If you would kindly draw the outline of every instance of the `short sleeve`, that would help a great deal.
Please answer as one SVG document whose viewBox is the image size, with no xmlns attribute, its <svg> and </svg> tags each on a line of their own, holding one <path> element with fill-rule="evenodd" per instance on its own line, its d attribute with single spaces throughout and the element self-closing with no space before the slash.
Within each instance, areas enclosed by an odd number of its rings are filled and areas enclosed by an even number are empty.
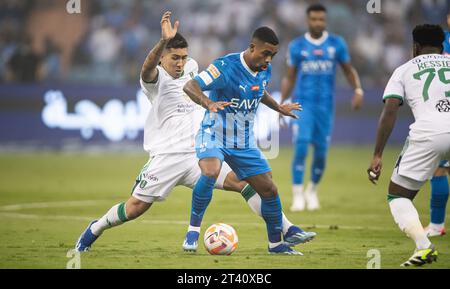
<svg viewBox="0 0 450 289">
<path fill-rule="evenodd" d="M 200 88 L 204 91 L 211 90 L 222 89 L 226 87 L 227 78 L 226 77 L 227 65 L 224 60 L 218 59 L 208 66 L 208 68 L 200 73 L 194 78 L 199 84 Z"/>
<path fill-rule="evenodd" d="M 401 104 L 403 104 L 404 100 L 405 93 L 404 86 L 402 79 L 402 75 L 401 71 L 398 67 L 394 72 L 389 80 L 384 92 L 383 97 L 383 103 L 386 99 L 391 98 L 396 98 L 401 100 Z"/>
<path fill-rule="evenodd" d="M 291 42 L 288 47 L 287 54 L 287 65 L 291 66 L 292 67 L 297 68 L 300 63 L 301 57 L 300 53 L 300 49 L 296 49 L 297 47 L 296 42 Z"/>
<path fill-rule="evenodd" d="M 341 37 L 339 37 L 338 40 L 338 44 L 337 59 L 339 63 L 346 63 L 350 62 L 351 59 L 346 41 Z"/>
<path fill-rule="evenodd" d="M 141 76 L 140 80 L 140 84 L 143 92 L 148 98 L 152 103 L 158 94 L 159 87 L 161 82 L 161 78 L 165 77 L 164 76 L 164 73 L 159 65 L 156 68 L 158 72 L 157 74 L 157 78 L 156 82 L 145 82 L 142 78 Z"/>
</svg>

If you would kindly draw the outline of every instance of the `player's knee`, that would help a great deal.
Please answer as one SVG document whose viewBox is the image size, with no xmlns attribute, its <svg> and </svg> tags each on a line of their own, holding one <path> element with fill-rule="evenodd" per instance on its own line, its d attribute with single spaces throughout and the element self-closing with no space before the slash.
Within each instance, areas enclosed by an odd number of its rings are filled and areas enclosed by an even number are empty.
<svg viewBox="0 0 450 289">
<path fill-rule="evenodd" d="M 278 194 L 278 189 L 275 184 L 271 183 L 273 184 L 269 184 L 263 188 L 262 189 L 261 197 L 265 198 L 269 198 L 276 197 Z"/>
<path fill-rule="evenodd" d="M 137 218 L 147 211 L 153 203 L 146 203 L 137 199 L 133 198 L 132 198 L 127 201 L 125 209 L 126 212 L 126 216 L 128 220 L 133 220 Z"/>
<path fill-rule="evenodd" d="M 447 168 L 442 168 L 440 167 L 435 171 L 434 176 L 446 176 L 447 174 Z"/>
<path fill-rule="evenodd" d="M 213 179 L 217 179 L 220 173 L 220 167 L 219 169 L 213 168 L 205 168 L 207 169 L 202 169 L 202 175 Z"/>
</svg>

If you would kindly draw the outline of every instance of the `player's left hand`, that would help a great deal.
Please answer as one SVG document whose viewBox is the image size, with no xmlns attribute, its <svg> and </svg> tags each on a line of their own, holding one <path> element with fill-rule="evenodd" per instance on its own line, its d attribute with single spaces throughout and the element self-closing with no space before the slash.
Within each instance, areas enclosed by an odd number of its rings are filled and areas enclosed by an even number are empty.
<svg viewBox="0 0 450 289">
<path fill-rule="evenodd" d="M 352 108 L 353 110 L 357 110 L 361 108 L 362 107 L 364 94 L 362 90 L 356 90 L 352 99 L 352 104 L 351 102 Z"/>
<path fill-rule="evenodd" d="M 293 113 L 292 111 L 297 110 L 295 111 L 300 111 L 302 110 L 302 106 L 298 103 L 286 103 L 288 104 L 283 104 L 279 105 L 279 111 L 281 115 L 288 116 L 293 118 L 298 119 L 298 116 Z"/>
<path fill-rule="evenodd" d="M 369 180 L 374 184 L 378 184 L 376 183 L 381 175 L 382 163 L 381 157 L 377 156 L 374 156 L 370 165 L 368 169 L 367 170 Z"/>
</svg>

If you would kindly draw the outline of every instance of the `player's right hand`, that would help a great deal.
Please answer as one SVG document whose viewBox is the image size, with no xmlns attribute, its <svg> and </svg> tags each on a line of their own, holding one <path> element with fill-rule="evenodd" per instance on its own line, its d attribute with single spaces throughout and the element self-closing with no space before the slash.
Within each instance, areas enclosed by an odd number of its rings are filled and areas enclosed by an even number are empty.
<svg viewBox="0 0 450 289">
<path fill-rule="evenodd" d="M 374 156 L 370 165 L 368 169 L 367 170 L 369 180 L 375 185 L 381 175 L 382 163 L 381 157 L 377 156 Z"/>
<path fill-rule="evenodd" d="M 171 39 L 176 35 L 179 24 L 179 21 L 176 21 L 172 27 L 171 21 L 170 19 L 172 12 L 168 11 L 166 11 L 163 15 L 161 21 L 161 34 L 162 40 L 163 40 L 167 41 Z"/>
<path fill-rule="evenodd" d="M 207 109 L 211 112 L 218 112 L 220 110 L 224 110 L 225 108 L 226 107 L 232 104 L 231 102 L 217 101 L 219 102 L 212 102 L 207 105 Z"/>
</svg>

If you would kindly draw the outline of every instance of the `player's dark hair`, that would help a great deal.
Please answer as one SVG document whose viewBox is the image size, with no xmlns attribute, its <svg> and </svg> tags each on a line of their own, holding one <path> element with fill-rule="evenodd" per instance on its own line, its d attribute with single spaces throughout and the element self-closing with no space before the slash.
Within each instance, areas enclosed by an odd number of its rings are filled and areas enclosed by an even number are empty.
<svg viewBox="0 0 450 289">
<path fill-rule="evenodd" d="M 172 48 L 187 48 L 188 46 L 188 44 L 186 40 L 181 34 L 177 32 L 175 36 L 171 39 L 169 41 L 166 46 L 167 49 Z"/>
<path fill-rule="evenodd" d="M 308 16 L 310 13 L 311 12 L 327 12 L 327 10 L 325 6 L 319 3 L 315 3 L 317 4 L 313 4 L 308 7 L 306 13 Z"/>
<path fill-rule="evenodd" d="M 257 38 L 256 39 L 269 43 L 273 45 L 277 45 L 279 44 L 279 40 L 277 36 L 274 31 L 270 28 L 265 26 L 257 28 L 253 33 L 252 38 L 253 39 Z"/>
<path fill-rule="evenodd" d="M 414 29 L 412 33 L 413 37 L 413 41 L 421 46 L 429 46 L 443 49 L 442 43 L 444 42 L 445 36 L 443 29 L 438 25 L 426 24 L 421 25 L 417 25 Z"/>
</svg>

